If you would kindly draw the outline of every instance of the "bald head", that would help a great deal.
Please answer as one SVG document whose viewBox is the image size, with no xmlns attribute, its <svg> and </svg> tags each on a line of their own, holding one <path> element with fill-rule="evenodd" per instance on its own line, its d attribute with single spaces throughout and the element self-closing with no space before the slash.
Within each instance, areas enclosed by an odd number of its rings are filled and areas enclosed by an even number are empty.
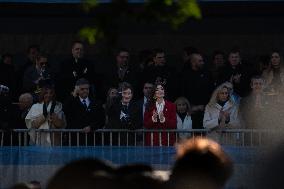
<svg viewBox="0 0 284 189">
<path fill-rule="evenodd" d="M 193 53 L 190 57 L 191 68 L 194 70 L 199 70 L 203 68 L 204 62 L 202 55 L 198 53 Z"/>
<path fill-rule="evenodd" d="M 20 94 L 19 101 L 19 108 L 22 110 L 28 109 L 32 106 L 33 102 L 33 96 L 29 93 L 25 93 L 21 95 Z"/>
</svg>

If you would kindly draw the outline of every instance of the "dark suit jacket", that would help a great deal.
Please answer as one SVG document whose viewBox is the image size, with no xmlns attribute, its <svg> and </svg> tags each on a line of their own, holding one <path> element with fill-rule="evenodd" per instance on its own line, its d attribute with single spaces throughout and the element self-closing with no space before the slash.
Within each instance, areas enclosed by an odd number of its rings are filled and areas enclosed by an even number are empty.
<svg viewBox="0 0 284 189">
<path fill-rule="evenodd" d="M 91 99 L 89 100 L 91 101 L 87 110 L 85 108 L 78 97 L 74 98 L 75 97 L 70 97 L 66 102 L 64 105 L 64 111 L 66 116 L 67 124 L 67 129 L 82 129 L 85 127 L 90 126 L 92 131 L 103 128 L 105 122 L 105 118 L 104 109 L 103 109 L 101 104 Z M 87 135 L 84 133 L 79 134 L 79 145 L 86 145 L 86 142 L 85 137 L 87 136 L 87 144 L 88 146 L 99 145 L 102 143 L 101 140 L 101 134 L 96 134 L 96 136 L 95 145 L 94 142 L 93 134 L 92 132 Z M 76 133 L 75 133 L 71 135 L 71 145 L 77 145 L 77 137 Z M 68 146 L 69 144 L 68 136 L 65 136 L 65 141 Z"/>
<path fill-rule="evenodd" d="M 122 106 L 121 102 L 117 99 L 107 111 L 107 113 L 109 120 L 108 124 L 106 126 L 107 129 L 128 129 L 132 130 L 137 129 L 141 129 L 142 127 L 141 117 L 138 113 L 137 103 L 131 102 L 128 106 L 129 116 L 130 116 L 129 120 L 130 120 L 128 124 L 127 124 L 120 119 L 121 109 L 122 111 Z M 126 133 L 121 133 L 120 136 L 120 145 L 126 145 L 127 143 L 127 138 Z M 129 133 L 128 138 L 128 145 L 133 145 L 135 142 L 135 137 L 134 133 Z M 118 143 L 118 135 L 116 134 L 112 136 L 113 140 L 113 145 L 117 145 Z"/>
<path fill-rule="evenodd" d="M 102 107 L 101 103 L 97 102 L 93 99 L 89 98 L 90 99 L 90 103 L 87 109 L 85 109 L 85 108 L 78 97 L 74 98 L 75 97 L 70 97 L 64 105 L 64 111 L 66 115 L 67 123 L 67 128 L 70 129 L 82 129 L 85 127 L 89 126 L 94 130 L 98 129 L 103 128 L 105 121 L 105 117 L 104 110 Z"/>
<path fill-rule="evenodd" d="M 74 58 L 70 58 L 61 63 L 58 75 L 56 79 L 56 93 L 59 98 L 59 100 L 63 101 L 64 99 L 70 95 L 70 94 L 74 89 L 75 84 L 78 79 L 83 78 L 87 79 L 90 83 L 91 85 L 94 84 L 96 88 L 100 88 L 100 78 L 97 78 L 97 74 L 95 72 L 94 64 L 85 59 L 79 59 L 76 63 Z"/>
</svg>

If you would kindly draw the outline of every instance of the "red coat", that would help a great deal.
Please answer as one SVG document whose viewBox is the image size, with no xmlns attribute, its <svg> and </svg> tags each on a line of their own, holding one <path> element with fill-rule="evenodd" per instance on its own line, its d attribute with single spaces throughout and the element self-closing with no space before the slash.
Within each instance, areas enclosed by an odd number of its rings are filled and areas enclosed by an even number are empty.
<svg viewBox="0 0 284 189">
<path fill-rule="evenodd" d="M 147 129 L 158 129 L 162 130 L 167 129 L 176 129 L 177 127 L 176 111 L 176 107 L 175 104 L 165 100 L 165 105 L 163 111 L 165 118 L 165 122 L 163 123 L 157 122 L 153 122 L 152 120 L 153 110 L 157 111 L 156 106 L 155 104 L 150 107 L 148 111 L 145 111 L 144 118 L 144 128 Z M 168 144 L 168 132 L 163 132 L 165 133 L 161 133 L 161 145 L 163 146 L 167 146 Z M 159 133 L 157 133 L 159 132 L 153 133 L 153 146 L 159 146 Z M 150 146 L 151 144 L 151 133 L 145 133 L 145 145 Z M 170 146 L 174 145 L 175 141 L 175 133 L 169 133 L 169 143 Z"/>
</svg>

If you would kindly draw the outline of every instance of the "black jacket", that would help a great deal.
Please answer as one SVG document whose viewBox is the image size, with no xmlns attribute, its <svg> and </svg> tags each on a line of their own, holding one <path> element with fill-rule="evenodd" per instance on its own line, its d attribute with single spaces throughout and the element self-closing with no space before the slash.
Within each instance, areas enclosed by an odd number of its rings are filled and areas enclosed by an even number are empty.
<svg viewBox="0 0 284 189">
<path fill-rule="evenodd" d="M 84 107 L 79 98 L 79 97 L 73 98 L 75 97 L 70 97 L 66 102 L 64 105 L 64 111 L 66 116 L 67 122 L 67 128 L 70 129 L 82 129 L 85 127 L 90 126 L 92 130 L 103 128 L 105 121 L 105 117 L 104 110 L 102 107 L 101 103 L 97 102 L 93 99 L 90 98 L 90 103 L 87 109 Z"/>
</svg>

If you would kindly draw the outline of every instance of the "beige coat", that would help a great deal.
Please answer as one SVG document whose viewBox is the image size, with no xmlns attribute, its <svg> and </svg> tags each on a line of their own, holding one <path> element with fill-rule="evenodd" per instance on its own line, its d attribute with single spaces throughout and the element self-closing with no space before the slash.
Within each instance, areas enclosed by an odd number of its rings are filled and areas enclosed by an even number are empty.
<svg viewBox="0 0 284 189">
<path fill-rule="evenodd" d="M 35 131 L 36 128 L 41 129 L 58 129 L 65 128 L 66 126 L 66 121 L 65 116 L 62 110 L 62 104 L 58 102 L 56 102 L 56 107 L 55 105 L 54 113 L 59 117 L 57 125 L 53 124 L 49 121 L 49 117 L 45 118 L 43 115 L 43 103 L 38 103 L 33 105 L 27 115 L 25 119 L 26 125 L 29 130 L 30 128 L 29 136 L 30 134 L 30 143 L 36 145 L 46 146 L 59 145 L 60 143 L 60 133 L 56 133 L 52 134 L 46 132 L 42 133 L 36 132 Z M 51 106 L 51 102 L 47 107 L 47 111 L 49 114 Z"/>
</svg>

